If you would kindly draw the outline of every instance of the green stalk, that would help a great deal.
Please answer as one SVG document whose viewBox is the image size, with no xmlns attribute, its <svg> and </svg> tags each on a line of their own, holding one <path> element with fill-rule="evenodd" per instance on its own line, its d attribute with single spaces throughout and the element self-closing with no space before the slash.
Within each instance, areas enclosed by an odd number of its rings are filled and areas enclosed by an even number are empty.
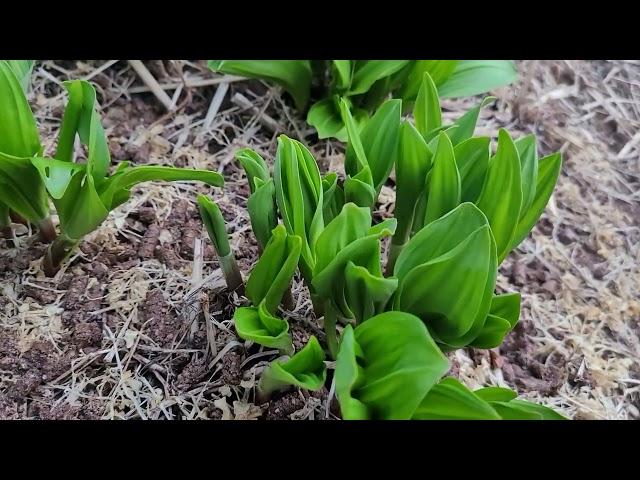
<svg viewBox="0 0 640 480">
<path fill-rule="evenodd" d="M 229 290 L 232 291 L 238 290 L 243 284 L 242 277 L 234 257 L 233 252 L 225 256 L 219 256 L 219 262 Z"/>
<path fill-rule="evenodd" d="M 44 272 L 47 277 L 53 277 L 59 270 L 62 263 L 76 246 L 80 241 L 72 239 L 64 235 L 60 235 L 51 243 L 46 252 L 43 262 L 43 268 Z"/>
<path fill-rule="evenodd" d="M 337 320 L 337 313 L 332 306 L 330 301 L 326 300 L 324 307 L 324 327 L 327 344 L 330 353 L 333 359 L 336 358 L 338 351 L 338 342 L 336 330 Z"/>
<path fill-rule="evenodd" d="M 390 247 L 385 271 L 385 275 L 388 277 L 393 276 L 393 273 L 396 261 L 406 244 L 406 242 L 402 244 L 394 244 L 393 241 L 390 243 Z"/>
</svg>

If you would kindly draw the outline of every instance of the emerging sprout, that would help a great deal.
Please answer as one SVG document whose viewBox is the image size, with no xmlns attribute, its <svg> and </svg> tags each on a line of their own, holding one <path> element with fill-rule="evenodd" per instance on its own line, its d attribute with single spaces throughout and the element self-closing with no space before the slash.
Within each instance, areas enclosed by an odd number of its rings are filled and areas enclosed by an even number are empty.
<svg viewBox="0 0 640 480">
<path fill-rule="evenodd" d="M 197 199 L 201 217 L 208 233 L 208 235 L 213 244 L 215 250 L 229 290 L 233 291 L 239 288 L 243 283 L 242 277 L 237 265 L 233 252 L 230 246 L 223 216 L 218 206 L 214 202 L 204 195 L 199 195 Z"/>
</svg>

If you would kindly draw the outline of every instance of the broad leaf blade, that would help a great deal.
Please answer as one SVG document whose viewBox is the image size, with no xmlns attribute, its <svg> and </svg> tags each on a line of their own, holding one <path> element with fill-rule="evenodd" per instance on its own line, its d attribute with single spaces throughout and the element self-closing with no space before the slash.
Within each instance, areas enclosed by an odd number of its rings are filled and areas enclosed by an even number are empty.
<svg viewBox="0 0 640 480">
<path fill-rule="evenodd" d="M 507 85 L 517 80 L 517 71 L 515 65 L 512 61 L 504 60 L 463 60 L 458 62 L 455 69 L 451 75 L 439 88 L 439 93 L 442 98 L 455 97 L 472 96 L 485 93 L 499 87 Z"/>
<path fill-rule="evenodd" d="M 310 65 L 308 60 L 209 60 L 209 66 L 213 71 L 270 81 L 283 86 L 285 90 L 291 94 L 294 99 L 296 106 L 299 110 L 304 110 L 309 98 L 312 74 Z"/>
</svg>

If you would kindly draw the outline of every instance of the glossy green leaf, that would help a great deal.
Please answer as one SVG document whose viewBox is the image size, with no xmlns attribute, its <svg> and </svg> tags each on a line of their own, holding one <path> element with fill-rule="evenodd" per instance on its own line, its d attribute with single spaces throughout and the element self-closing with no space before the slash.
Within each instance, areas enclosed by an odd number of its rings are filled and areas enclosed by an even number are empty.
<svg viewBox="0 0 640 480">
<path fill-rule="evenodd" d="M 400 282 L 394 300 L 394 308 L 415 314 L 424 321 L 438 342 L 449 348 L 458 348 L 469 344 L 480 332 L 488 315 L 497 273 L 495 246 L 486 218 L 478 208 L 470 203 L 464 203 L 439 219 L 427 225 L 409 241 L 397 259 L 394 272 Z"/>
<path fill-rule="evenodd" d="M 452 144 L 455 146 L 464 141 L 472 137 L 476 127 L 479 115 L 481 109 L 495 100 L 495 97 L 485 97 L 479 105 L 473 108 L 468 111 L 447 128 L 456 127 L 449 132 L 448 131 Z"/>
<path fill-rule="evenodd" d="M 200 194 L 197 198 L 201 218 L 205 227 L 219 257 L 225 257 L 231 254 L 231 248 L 229 242 L 223 215 L 216 203 L 204 195 Z"/>
<path fill-rule="evenodd" d="M 271 233 L 278 223 L 275 195 L 275 188 L 274 181 L 270 178 L 264 185 L 261 179 L 255 178 L 256 190 L 249 198 L 247 202 L 247 207 L 249 214 L 253 232 L 263 250 L 271 236 Z"/>
<path fill-rule="evenodd" d="M 363 266 L 357 265 L 352 261 L 348 261 L 344 270 L 345 284 L 345 302 L 357 324 L 359 324 L 372 317 L 376 314 L 382 312 L 389 299 L 396 290 L 398 282 L 397 278 L 384 278 L 379 268 L 377 271 L 372 272 Z"/>
<path fill-rule="evenodd" d="M 412 419 L 423 420 L 499 420 L 500 416 L 490 404 L 477 396 L 452 376 L 443 379 L 430 390 L 422 401 L 414 414 Z"/>
<path fill-rule="evenodd" d="M 293 98 L 298 109 L 304 110 L 309 98 L 312 74 L 311 67 L 308 60 L 211 60 L 207 63 L 213 71 L 264 80 L 272 81 L 282 86 Z"/>
<path fill-rule="evenodd" d="M 275 186 L 269 172 L 267 164 L 259 154 L 250 149 L 241 149 L 236 155 L 246 173 L 250 188 L 251 194 L 247 202 L 247 206 L 253 231 L 262 249 L 265 247 L 271 235 L 272 230 L 277 226 L 277 210 L 275 196 Z"/>
<path fill-rule="evenodd" d="M 30 222 L 37 223 L 49 216 L 49 206 L 45 187 L 37 171 L 33 166 L 30 159 L 11 156 L 0 152 L 0 202 Z"/>
<path fill-rule="evenodd" d="M 506 130 L 500 129 L 499 133 L 498 146 L 495 156 L 491 159 L 486 179 L 479 198 L 476 203 L 486 216 L 489 221 L 496 244 L 499 264 L 503 260 L 509 251 L 516 231 L 522 203 L 522 190 L 520 162 L 517 150 L 510 136 Z"/>
<path fill-rule="evenodd" d="M 454 153 L 461 180 L 461 202 L 475 202 L 478 198 L 482 189 L 488 168 L 490 155 L 490 139 L 487 137 L 473 137 L 456 145 L 454 149 Z"/>
<path fill-rule="evenodd" d="M 96 92 L 92 85 L 85 81 L 78 80 L 63 82 L 69 94 L 68 102 L 63 117 L 58 139 L 58 145 L 55 158 L 62 161 L 73 162 L 73 156 L 75 139 L 77 133 L 82 143 L 87 146 L 88 152 L 87 163 L 87 174 L 92 175 L 97 185 L 101 182 L 106 175 L 110 162 L 110 155 L 107 140 L 97 110 Z"/>
<path fill-rule="evenodd" d="M 516 393 L 508 389 L 497 387 L 487 387 L 474 391 L 470 390 L 454 378 L 449 377 L 442 380 L 430 390 L 417 410 L 413 418 L 418 419 L 480 420 L 561 420 L 566 418 L 546 406 L 516 399 Z"/>
<path fill-rule="evenodd" d="M 413 111 L 415 121 L 415 125 L 417 129 L 422 135 L 426 139 L 429 132 L 439 128 L 442 124 L 441 115 L 441 111 L 437 88 L 429 72 L 425 73 L 419 90 L 417 96 Z"/>
<path fill-rule="evenodd" d="M 366 93 L 376 81 L 393 74 L 398 71 L 409 62 L 405 60 L 367 60 L 365 61 L 356 61 L 349 93 L 351 95 L 356 95 Z"/>
<path fill-rule="evenodd" d="M 324 363 L 325 354 L 315 336 L 311 336 L 306 346 L 285 362 L 275 361 L 270 364 L 263 373 L 259 385 L 259 391 L 262 396 L 267 396 L 276 390 L 280 390 L 290 386 L 296 386 L 307 390 L 316 391 L 321 389 L 326 380 L 326 367 Z"/>
<path fill-rule="evenodd" d="M 519 320 L 520 308 L 520 293 L 507 293 L 509 294 L 494 295 L 492 299 L 490 312 L 480 333 L 473 341 L 470 345 L 476 348 L 483 348 L 488 349 L 497 347 L 502 343 L 505 337 L 515 326 Z"/>
<path fill-rule="evenodd" d="M 334 101 L 331 97 L 317 102 L 312 105 L 307 115 L 307 123 L 315 128 L 318 133 L 319 139 L 322 139 L 334 137 L 343 142 L 347 140 L 347 134 L 340 113 L 335 108 Z"/>
<path fill-rule="evenodd" d="M 507 60 L 462 60 L 457 63 L 454 71 L 447 80 L 443 84 L 439 86 L 439 95 L 444 98 L 451 97 L 473 96 L 487 92 L 499 87 L 507 85 L 517 80 L 517 72 L 514 62 Z"/>
<path fill-rule="evenodd" d="M 382 186 L 387 180 L 395 162 L 398 148 L 400 122 L 401 114 L 401 100 L 389 100 L 380 107 L 357 135 L 360 141 L 359 146 L 353 137 L 357 134 L 348 128 L 349 143 L 345 155 L 345 170 L 350 176 L 355 176 L 361 168 L 361 163 L 366 161 L 370 168 L 374 187 L 378 193 Z M 355 153 L 361 146 L 362 152 Z M 357 156 L 362 158 L 353 158 Z"/>
<path fill-rule="evenodd" d="M 302 275 L 309 281 L 315 262 L 314 245 L 324 226 L 323 211 L 324 206 L 322 181 L 316 161 L 306 147 L 299 142 L 282 135 L 278 139 L 278 147 L 275 160 L 274 175 L 277 205 L 286 229 L 290 234 L 299 236 L 302 240 L 302 246 L 300 266 Z"/>
<path fill-rule="evenodd" d="M 400 134 L 399 151 L 396 164 L 396 192 L 395 213 L 398 223 L 398 227 L 392 242 L 397 245 L 403 245 L 408 240 L 414 220 L 417 204 L 417 199 L 424 196 L 425 181 L 427 174 L 431 167 L 432 154 L 423 138 L 414 126 L 405 120 L 400 127 Z"/>
<path fill-rule="evenodd" d="M 255 306 L 264 301 L 266 310 L 274 314 L 285 292 L 290 284 L 300 257 L 302 242 L 299 236 L 289 235 L 283 225 L 278 225 L 273 231 L 271 237 L 257 263 L 253 269 L 246 285 L 246 295 Z"/>
<path fill-rule="evenodd" d="M 254 194 L 257 188 L 256 183 L 256 179 L 261 180 L 263 184 L 268 182 L 271 178 L 268 167 L 264 159 L 256 152 L 248 148 L 245 148 L 238 151 L 235 156 L 241 164 L 247 177 L 251 193 Z"/>
<path fill-rule="evenodd" d="M 343 189 L 338 184 L 338 178 L 336 172 L 330 172 L 324 176 L 322 181 L 323 189 L 323 216 L 324 220 L 327 224 L 340 213 L 345 203 L 345 197 Z"/>
<path fill-rule="evenodd" d="M 408 419 L 412 417 L 416 409 L 427 393 L 448 369 L 448 362 L 429 334 L 423 323 L 416 317 L 407 313 L 393 311 L 380 314 L 366 321 L 353 330 L 352 325 L 347 325 L 342 336 L 336 363 L 335 378 L 336 392 L 344 419 Z"/>
<path fill-rule="evenodd" d="M 362 207 L 372 208 L 375 204 L 378 195 L 373 184 L 373 179 L 371 171 L 368 165 L 360 170 L 355 176 L 347 176 L 344 183 L 345 202 L 350 202 Z"/>
<path fill-rule="evenodd" d="M 449 212 L 460 204 L 461 192 L 461 185 L 460 176 L 456 164 L 453 147 L 449 138 L 446 133 L 442 132 L 438 136 L 438 141 L 433 158 L 433 166 L 430 171 L 425 217 L 425 225 Z"/>
<path fill-rule="evenodd" d="M 415 100 L 424 78 L 425 73 L 428 73 L 436 86 L 443 84 L 451 75 L 456 67 L 458 60 L 418 60 L 413 62 L 413 66 L 411 71 L 397 92 L 397 96 L 401 98 L 409 104 Z"/>
<path fill-rule="evenodd" d="M 536 143 L 536 136 L 532 134 L 518 139 L 514 143 L 518 152 L 521 165 L 521 172 L 523 196 L 520 218 L 524 215 L 531 205 L 535 196 L 538 168 L 538 163 Z"/>
<path fill-rule="evenodd" d="M 369 208 L 359 207 L 352 203 L 347 203 L 339 214 L 327 226 L 320 236 L 316 245 L 317 261 L 313 274 L 312 285 L 317 295 L 332 302 L 335 309 L 342 317 L 362 321 L 381 310 L 394 290 L 397 283 L 395 279 L 385 279 L 382 274 L 380 262 L 380 238 L 393 234 L 396 224 L 393 219 L 371 228 L 371 213 Z"/>
<path fill-rule="evenodd" d="M 527 236 L 540 217 L 546 206 L 552 194 L 561 170 L 562 161 L 560 153 L 555 153 L 539 160 L 538 170 L 535 194 L 530 207 L 524 213 L 518 222 L 511 244 L 510 249 L 517 247 Z"/>
<path fill-rule="evenodd" d="M 343 91 L 348 90 L 351 84 L 353 63 L 349 60 L 332 60 L 333 65 L 334 69 L 334 84 L 338 91 Z"/>
<path fill-rule="evenodd" d="M 31 75 L 35 62 L 34 60 L 7 60 L 7 62 L 13 71 L 21 86 L 24 92 L 26 93 L 30 84 Z"/>
<path fill-rule="evenodd" d="M 140 183 L 151 181 L 198 181 L 213 186 L 220 187 L 224 185 L 223 177 L 215 171 L 152 165 L 129 167 L 120 168 L 122 161 L 114 174 L 102 181 L 99 190 L 101 200 L 109 210 L 114 208 L 128 200 L 131 188 Z"/>
<path fill-rule="evenodd" d="M 269 312 L 264 301 L 257 307 L 241 307 L 236 309 L 233 319 L 239 337 L 270 348 L 275 348 L 288 355 L 293 354 L 293 346 L 287 321 L 276 317 Z"/>
<path fill-rule="evenodd" d="M 25 95 L 22 89 L 20 82 L 13 69 L 7 61 L 0 60 L 0 153 L 14 157 L 25 158 L 38 155 L 42 148 L 40 142 L 36 123 Z"/>
</svg>

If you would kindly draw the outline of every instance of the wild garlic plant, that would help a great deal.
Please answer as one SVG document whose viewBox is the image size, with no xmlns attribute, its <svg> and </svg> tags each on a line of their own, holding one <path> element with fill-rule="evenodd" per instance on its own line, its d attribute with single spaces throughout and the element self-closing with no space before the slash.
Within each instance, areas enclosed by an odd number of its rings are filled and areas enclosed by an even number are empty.
<svg viewBox="0 0 640 480">
<path fill-rule="evenodd" d="M 295 272 L 295 262 L 308 289 L 318 318 L 323 321 L 327 351 L 336 362 L 333 379 L 343 418 L 425 419 L 429 418 L 540 419 L 563 418 L 548 408 L 515 399 L 514 391 L 493 387 L 471 391 L 454 379 L 445 377 L 450 366 L 444 352 L 466 347 L 495 348 L 519 321 L 520 295 L 516 292 L 498 294 L 495 290 L 498 267 L 503 258 L 524 239 L 544 210 L 560 172 L 560 154 L 554 154 L 539 160 L 533 135 L 514 140 L 504 129 L 499 132 L 496 152 L 491 154 L 491 138 L 472 136 L 479 113 L 486 100 L 450 125 L 443 125 L 433 80 L 425 73 L 414 107 L 415 124 L 401 118 L 399 100 L 387 100 L 360 131 L 346 104 L 341 106 L 349 140 L 345 163 L 346 177 L 341 181 L 333 171 L 322 176 L 313 155 L 301 142 L 280 135 L 271 177 L 261 156 L 243 149 L 240 157 L 251 181 L 246 159 L 260 165 L 260 185 L 275 184 L 264 194 L 263 203 L 282 223 L 273 228 L 270 239 L 248 282 L 254 281 L 250 307 L 240 307 L 234 318 L 239 336 L 293 357 L 286 361 L 278 360 L 265 370 L 261 390 L 263 398 L 290 384 L 313 390 L 324 385 L 322 364 L 315 338 L 300 352 L 293 354 L 285 312 L 277 308 Z M 396 217 L 377 221 L 373 214 L 380 189 L 396 167 Z M 392 244 L 384 274 L 381 239 L 391 236 Z M 258 209 L 249 209 L 252 225 L 259 225 Z M 266 302 L 272 284 L 277 293 Z M 272 253 L 275 244 L 281 245 L 276 256 Z"/>
<path fill-rule="evenodd" d="M 51 158 L 43 156 L 35 122 L 23 90 L 25 76 L 30 70 L 28 65 L 15 66 L 5 61 L 0 62 L 0 226 L 6 226 L 9 212 L 13 211 L 28 221 L 40 226 L 43 238 L 51 242 L 43 260 L 43 270 L 49 276 L 55 275 L 64 260 L 73 250 L 84 236 L 95 230 L 108 216 L 111 211 L 128 200 L 131 188 L 144 181 L 199 181 L 220 188 L 224 183 L 221 175 L 212 171 L 149 165 L 131 167 L 128 162 L 120 162 L 112 171 L 108 144 L 98 111 L 95 88 L 89 83 L 81 80 L 63 82 L 69 96 L 59 132 L 56 152 Z M 55 230 L 49 220 L 49 197 L 55 207 L 60 223 L 60 235 L 56 236 Z M 88 150 L 86 161 L 81 162 L 76 159 L 74 145 L 77 137 Z"/>
<path fill-rule="evenodd" d="M 213 71 L 264 80 L 281 86 L 293 99 L 297 110 L 307 113 L 307 122 L 316 129 L 320 139 L 334 137 L 342 141 L 347 141 L 347 132 L 341 111 L 342 102 L 346 103 L 358 125 L 363 126 L 370 116 L 389 95 L 402 101 L 407 109 L 415 101 L 425 72 L 429 73 L 437 86 L 440 97 L 457 97 L 478 95 L 516 81 L 517 73 L 514 62 L 502 60 L 317 60 L 211 60 L 208 65 Z"/>
</svg>

